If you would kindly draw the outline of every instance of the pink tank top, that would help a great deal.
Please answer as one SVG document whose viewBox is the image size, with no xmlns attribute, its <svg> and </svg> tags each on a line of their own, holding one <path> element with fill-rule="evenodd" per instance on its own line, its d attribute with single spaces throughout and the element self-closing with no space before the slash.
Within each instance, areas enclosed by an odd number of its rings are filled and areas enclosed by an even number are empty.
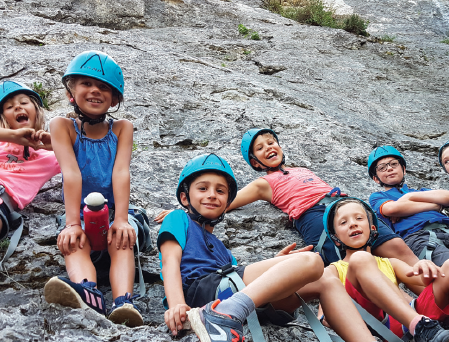
<svg viewBox="0 0 449 342">
<path fill-rule="evenodd" d="M 297 219 L 307 210 L 316 204 L 328 193 L 333 189 L 330 186 L 319 178 L 311 171 L 305 168 L 286 168 L 290 174 L 284 175 L 280 170 L 262 177 L 268 182 L 272 190 L 272 198 L 271 203 L 284 212 L 288 214 L 290 219 Z"/>
<path fill-rule="evenodd" d="M 14 144 L 5 142 L 0 142 L 0 183 L 5 187 L 6 191 L 16 203 L 19 209 L 22 209 L 33 200 L 41 187 L 51 178 L 55 175 L 61 172 L 59 165 L 53 151 L 40 150 L 36 151 L 30 148 L 30 156 L 28 160 L 23 159 L 23 152 L 24 146 Z"/>
</svg>

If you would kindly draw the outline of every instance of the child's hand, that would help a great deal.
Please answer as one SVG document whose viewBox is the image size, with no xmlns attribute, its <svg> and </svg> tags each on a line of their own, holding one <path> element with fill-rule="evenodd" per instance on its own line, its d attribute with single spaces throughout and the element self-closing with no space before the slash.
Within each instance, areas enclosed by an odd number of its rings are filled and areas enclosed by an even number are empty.
<svg viewBox="0 0 449 342">
<path fill-rule="evenodd" d="M 427 280 L 429 280 L 429 283 L 439 276 L 437 275 L 439 274 L 443 277 L 445 276 L 440 267 L 436 266 L 432 261 L 423 259 L 417 262 L 413 267 L 414 268 L 405 274 L 409 277 L 421 275 Z"/>
<path fill-rule="evenodd" d="M 86 235 L 79 224 L 75 224 L 73 225 L 67 225 L 60 233 L 57 240 L 57 245 L 63 256 L 67 256 L 76 251 L 78 246 L 81 250 L 83 248 L 86 241 L 87 236 Z M 79 239 L 79 245 L 77 244 Z"/>
<path fill-rule="evenodd" d="M 284 256 L 297 253 L 306 252 L 310 251 L 313 249 L 313 245 L 310 245 L 300 249 L 296 250 L 294 250 L 297 244 L 295 242 L 281 250 L 275 257 Z"/>
<path fill-rule="evenodd" d="M 36 150 L 38 143 L 33 140 L 32 136 L 35 132 L 35 130 L 31 128 L 21 128 L 19 129 L 11 130 L 10 137 L 10 142 L 20 145 L 27 146 L 29 146 Z"/>
<path fill-rule="evenodd" d="M 37 149 L 54 150 L 52 149 L 51 140 L 51 134 L 43 130 L 38 130 L 40 131 L 35 132 L 31 135 L 31 139 L 33 139 L 37 145 L 37 148 L 33 148 L 36 150 Z"/>
<path fill-rule="evenodd" d="M 116 219 L 111 226 L 108 231 L 107 241 L 109 246 L 112 242 L 114 233 L 115 235 L 116 249 L 124 249 L 128 248 L 133 249 L 136 242 L 137 236 L 136 238 L 136 233 L 133 227 L 126 221 Z"/>
<path fill-rule="evenodd" d="M 159 222 L 157 223 L 162 223 L 164 219 L 169 213 L 173 211 L 174 210 L 163 210 L 162 212 L 157 215 L 154 219 L 154 221 Z"/>
<path fill-rule="evenodd" d="M 176 336 L 178 331 L 183 329 L 183 324 L 187 321 L 187 316 L 186 312 L 192 309 L 186 304 L 177 304 L 176 306 L 167 310 L 164 315 L 165 322 L 168 327 L 174 336 Z"/>
</svg>

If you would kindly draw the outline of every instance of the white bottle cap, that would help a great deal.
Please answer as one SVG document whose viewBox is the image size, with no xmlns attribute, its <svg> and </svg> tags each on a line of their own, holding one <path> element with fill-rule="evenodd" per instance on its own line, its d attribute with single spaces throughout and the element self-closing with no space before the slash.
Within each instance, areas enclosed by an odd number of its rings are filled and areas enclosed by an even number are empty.
<svg viewBox="0 0 449 342">
<path fill-rule="evenodd" d="M 91 192 L 84 200 L 84 201 L 89 207 L 91 206 L 93 207 L 102 206 L 109 201 L 103 197 L 105 196 L 98 192 Z"/>
</svg>

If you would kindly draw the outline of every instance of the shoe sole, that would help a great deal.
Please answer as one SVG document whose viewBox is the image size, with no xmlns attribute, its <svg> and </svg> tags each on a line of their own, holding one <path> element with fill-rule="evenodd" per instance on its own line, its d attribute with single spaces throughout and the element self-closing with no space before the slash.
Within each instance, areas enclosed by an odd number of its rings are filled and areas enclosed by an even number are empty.
<svg viewBox="0 0 449 342">
<path fill-rule="evenodd" d="M 89 307 L 82 299 L 76 291 L 69 285 L 55 276 L 49 280 L 46 284 L 44 288 L 44 294 L 45 298 L 48 303 L 54 303 L 74 308 L 80 308 L 84 309 Z"/>
<path fill-rule="evenodd" d="M 143 325 L 143 319 L 139 312 L 134 308 L 132 304 L 126 303 L 120 307 L 116 309 L 110 314 L 108 318 L 113 322 L 117 324 L 124 324 L 129 327 L 135 327 Z"/>
<path fill-rule="evenodd" d="M 209 335 L 201 319 L 200 312 L 200 308 L 193 308 L 187 312 L 188 318 L 190 322 L 191 328 L 195 333 L 201 342 L 211 342 L 210 336 Z"/>
</svg>

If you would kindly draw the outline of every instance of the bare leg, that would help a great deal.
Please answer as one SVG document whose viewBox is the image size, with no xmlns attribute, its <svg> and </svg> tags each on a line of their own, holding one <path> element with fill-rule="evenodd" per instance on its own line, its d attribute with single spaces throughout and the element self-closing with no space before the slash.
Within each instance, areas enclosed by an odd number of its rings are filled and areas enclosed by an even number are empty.
<svg viewBox="0 0 449 342">
<path fill-rule="evenodd" d="M 351 257 L 347 274 L 347 278 L 356 289 L 364 296 L 377 306 L 386 312 L 408 328 L 411 322 L 417 315 L 407 302 L 397 286 L 380 271 L 374 256 L 366 252 L 356 252 Z"/>
<path fill-rule="evenodd" d="M 79 247 L 77 243 L 76 251 L 65 257 L 66 268 L 71 281 L 78 283 L 85 279 L 92 282 L 96 282 L 96 271 L 90 257 L 90 252 L 91 250 L 89 242 L 87 238 L 82 250 Z"/>
<path fill-rule="evenodd" d="M 319 299 L 321 304 L 327 321 L 342 339 L 348 342 L 373 341 L 377 340 L 372 335 L 351 300 L 339 278 L 334 275 L 330 270 L 326 268 L 322 277 L 317 281 L 307 285 L 297 291 L 297 292 L 306 302 L 315 299 Z"/>
<path fill-rule="evenodd" d="M 394 258 L 399 259 L 411 266 L 413 266 L 420 260 L 416 256 L 412 251 L 401 238 L 394 238 L 389 240 L 382 244 L 371 252 L 375 255 L 385 258 Z"/>
<path fill-rule="evenodd" d="M 133 288 L 135 273 L 135 266 L 134 253 L 132 249 L 116 249 L 116 236 L 114 233 L 112 243 L 107 247 L 111 258 L 111 264 L 109 277 L 111 285 L 113 299 L 114 299 L 120 296 L 124 296 L 126 292 L 133 293 Z"/>
<path fill-rule="evenodd" d="M 447 276 L 443 277 L 440 274 L 438 277 L 433 283 L 433 292 L 435 297 L 435 301 L 439 308 L 443 310 L 449 303 L 449 261 L 445 261 L 441 267 L 443 272 Z"/>
<path fill-rule="evenodd" d="M 288 297 L 294 298 L 295 291 L 310 282 L 315 281 L 320 278 L 323 272 L 323 263 L 320 257 L 314 253 L 304 252 L 288 256 L 278 257 L 266 260 L 247 266 L 244 273 L 243 280 L 247 286 L 241 291 L 248 295 L 253 301 L 257 308 L 267 303 L 281 300 Z M 296 299 L 293 305 L 287 301 L 287 307 L 276 307 L 291 312 L 300 305 Z"/>
</svg>

